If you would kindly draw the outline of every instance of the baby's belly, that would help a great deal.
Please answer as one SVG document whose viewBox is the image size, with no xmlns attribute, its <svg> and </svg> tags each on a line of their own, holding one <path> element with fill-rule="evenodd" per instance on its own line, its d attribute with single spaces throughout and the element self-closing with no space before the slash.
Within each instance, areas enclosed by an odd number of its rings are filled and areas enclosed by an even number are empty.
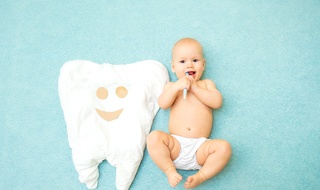
<svg viewBox="0 0 320 190">
<path fill-rule="evenodd" d="M 205 137 L 209 137 L 212 127 L 213 116 L 212 115 L 212 109 L 207 107 L 199 102 L 192 102 L 198 106 L 190 106 L 194 104 L 189 105 L 184 102 L 180 103 L 181 104 L 176 104 L 170 111 L 169 128 L 169 132 L 176 135 L 193 138 Z"/>
<path fill-rule="evenodd" d="M 170 120 L 169 123 L 169 132 L 172 134 L 190 138 L 198 138 L 203 137 L 207 138 L 211 135 L 210 134 L 212 127 L 212 120 L 208 120 L 207 122 L 199 121 L 194 122 L 191 120 L 190 122 L 190 119 L 178 120 L 175 119 L 174 121 Z"/>
</svg>

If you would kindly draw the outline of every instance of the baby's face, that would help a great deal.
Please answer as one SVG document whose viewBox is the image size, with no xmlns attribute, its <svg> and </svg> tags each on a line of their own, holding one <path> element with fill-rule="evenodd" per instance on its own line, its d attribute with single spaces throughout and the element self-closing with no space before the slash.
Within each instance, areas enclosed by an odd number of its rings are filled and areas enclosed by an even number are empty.
<svg viewBox="0 0 320 190">
<path fill-rule="evenodd" d="M 184 73 L 188 72 L 189 75 L 193 77 L 197 82 L 201 77 L 205 68 L 205 60 L 203 57 L 202 48 L 200 44 L 196 42 L 191 41 L 191 42 L 187 41 L 189 42 L 183 42 L 175 46 L 172 53 L 172 71 L 176 74 L 179 79 L 187 74 Z"/>
</svg>

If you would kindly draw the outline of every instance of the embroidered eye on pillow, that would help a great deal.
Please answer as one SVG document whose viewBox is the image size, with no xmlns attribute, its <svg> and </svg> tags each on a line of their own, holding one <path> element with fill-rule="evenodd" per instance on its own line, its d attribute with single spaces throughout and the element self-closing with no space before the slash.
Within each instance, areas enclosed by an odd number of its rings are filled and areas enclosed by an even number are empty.
<svg viewBox="0 0 320 190">
<path fill-rule="evenodd" d="M 79 179 L 81 183 L 85 183 L 89 189 L 93 189 L 97 187 L 99 175 L 98 166 L 103 160 L 107 160 L 112 166 L 116 167 L 116 188 L 120 190 L 129 188 L 135 176 L 143 156 L 146 141 L 146 137 L 150 131 L 153 120 L 159 108 L 157 100 L 164 86 L 169 80 L 168 72 L 164 65 L 156 61 L 150 60 L 127 64 L 119 65 L 115 65 L 107 63 L 99 64 L 90 61 L 79 60 L 67 62 L 61 67 L 58 85 L 61 105 L 66 123 L 69 143 L 71 149 L 74 166 L 79 175 Z"/>
</svg>

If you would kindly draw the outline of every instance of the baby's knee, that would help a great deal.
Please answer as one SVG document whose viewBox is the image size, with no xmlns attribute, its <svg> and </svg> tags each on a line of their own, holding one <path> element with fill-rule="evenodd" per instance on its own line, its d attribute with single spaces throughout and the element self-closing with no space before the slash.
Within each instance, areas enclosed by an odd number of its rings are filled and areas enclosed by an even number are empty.
<svg viewBox="0 0 320 190">
<path fill-rule="evenodd" d="M 221 140 L 220 144 L 220 148 L 219 148 L 221 153 L 226 156 L 230 157 L 232 154 L 232 148 L 230 143 L 224 140 Z"/>
<path fill-rule="evenodd" d="M 152 131 L 147 137 L 147 144 L 152 144 L 156 143 L 160 141 L 162 137 L 162 132 L 160 131 Z"/>
</svg>

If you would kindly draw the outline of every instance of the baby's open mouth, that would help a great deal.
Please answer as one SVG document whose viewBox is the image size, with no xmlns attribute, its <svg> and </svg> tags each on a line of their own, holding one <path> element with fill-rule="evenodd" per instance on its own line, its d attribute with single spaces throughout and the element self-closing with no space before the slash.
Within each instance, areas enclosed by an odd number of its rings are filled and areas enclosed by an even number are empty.
<svg viewBox="0 0 320 190">
<path fill-rule="evenodd" d="M 190 75 L 191 76 L 196 74 L 196 72 L 194 71 L 189 71 L 187 72 L 189 76 Z"/>
</svg>

